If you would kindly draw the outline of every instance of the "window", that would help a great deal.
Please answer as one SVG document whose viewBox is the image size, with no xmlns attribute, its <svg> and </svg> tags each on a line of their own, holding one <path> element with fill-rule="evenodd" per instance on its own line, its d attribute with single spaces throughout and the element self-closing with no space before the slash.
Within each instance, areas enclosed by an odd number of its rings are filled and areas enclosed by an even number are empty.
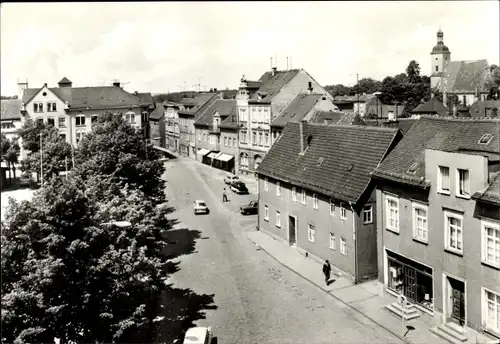
<svg viewBox="0 0 500 344">
<path fill-rule="evenodd" d="M 135 124 L 136 122 L 136 114 L 132 112 L 128 112 L 127 114 L 126 112 L 126 121 L 131 124 Z"/>
<path fill-rule="evenodd" d="M 76 132 L 76 143 L 78 144 L 79 142 L 83 137 L 85 133 L 86 132 Z"/>
<path fill-rule="evenodd" d="M 363 208 L 363 218 L 364 224 L 369 224 L 373 223 L 373 216 L 372 209 L 372 205 L 368 205 Z"/>
<path fill-rule="evenodd" d="M 45 123 L 44 122 L 43 118 L 37 118 L 36 120 L 36 124 L 37 126 L 41 126 Z"/>
<path fill-rule="evenodd" d="M 43 112 L 43 103 L 41 102 L 36 102 L 33 104 L 34 108 L 34 112 Z"/>
<path fill-rule="evenodd" d="M 226 146 L 227 148 L 228 144 L 228 138 L 226 137 L 224 137 L 224 146 Z"/>
<path fill-rule="evenodd" d="M 76 118 L 76 126 L 85 126 L 85 116 L 83 115 L 77 115 Z"/>
<path fill-rule="evenodd" d="M 276 196 L 281 196 L 281 192 L 280 183 L 279 181 L 276 181 Z"/>
<path fill-rule="evenodd" d="M 280 212 L 278 211 L 276 211 L 276 227 L 281 227 L 281 219 Z"/>
<path fill-rule="evenodd" d="M 442 166 L 438 166 L 438 192 L 448 194 L 450 193 L 450 186 L 449 171 L 449 167 Z"/>
<path fill-rule="evenodd" d="M 55 119 L 52 117 L 48 117 L 47 121 L 48 125 L 53 126 L 55 126 Z"/>
<path fill-rule="evenodd" d="M 291 195 L 292 199 L 292 202 L 297 202 L 297 195 L 296 188 L 294 187 L 292 187 L 292 191 Z"/>
<path fill-rule="evenodd" d="M 486 329 L 496 333 L 496 334 L 500 334 L 500 294 L 487 290 L 483 288 L 484 292 L 483 318 L 483 324 L 485 325 Z"/>
<path fill-rule="evenodd" d="M 265 221 L 269 221 L 269 210 L 267 205 L 265 205 L 264 208 L 264 219 Z"/>
<path fill-rule="evenodd" d="M 201 132 L 198 132 L 198 142 L 201 142 L 202 137 Z"/>
<path fill-rule="evenodd" d="M 242 143 L 246 143 L 247 132 L 245 131 L 241 131 L 240 136 L 240 142 Z"/>
<path fill-rule="evenodd" d="M 494 136 L 490 133 L 485 133 L 487 134 L 482 135 L 479 141 L 478 140 L 478 144 L 488 144 L 491 140 L 493 137 Z"/>
<path fill-rule="evenodd" d="M 346 220 L 347 218 L 347 208 L 346 210 L 345 205 L 346 204 L 342 203 L 340 205 L 341 210 L 340 208 L 340 217 L 342 220 Z"/>
<path fill-rule="evenodd" d="M 48 102 L 47 105 L 47 111 L 50 112 L 56 112 L 57 110 L 56 103 L 54 102 Z"/>
<path fill-rule="evenodd" d="M 265 133 L 265 146 L 269 146 L 269 133 Z"/>
<path fill-rule="evenodd" d="M 457 169 L 457 184 L 458 182 L 457 188 L 458 192 L 457 196 L 461 197 L 470 198 L 470 185 L 469 174 L 469 170 L 463 169 Z"/>
<path fill-rule="evenodd" d="M 301 203 L 304 205 L 306 205 L 307 204 L 306 191 L 305 189 L 302 189 L 301 199 Z"/>
<path fill-rule="evenodd" d="M 314 225 L 310 224 L 308 224 L 308 240 L 311 242 L 315 242 L 315 229 Z"/>
<path fill-rule="evenodd" d="M 340 241 L 340 251 L 342 255 L 346 255 L 346 242 L 345 238 L 341 238 Z"/>
<path fill-rule="evenodd" d="M 462 228 L 463 216 L 455 213 L 449 212 L 445 212 L 445 248 L 453 252 L 460 253 L 460 255 L 463 251 L 462 242 Z"/>
<path fill-rule="evenodd" d="M 438 72 L 438 66 L 435 66 L 435 71 Z"/>
<path fill-rule="evenodd" d="M 268 179 L 266 176 L 264 179 L 264 190 L 267 191 L 269 190 L 268 185 Z"/>
<path fill-rule="evenodd" d="M 336 250 L 336 239 L 335 234 L 331 233 L 329 235 L 329 248 L 333 250 Z"/>
<path fill-rule="evenodd" d="M 386 215 L 386 228 L 393 231 L 398 232 L 399 232 L 399 203 L 397 198 L 390 196 L 386 195 L 385 197 Z"/>
<path fill-rule="evenodd" d="M 60 133 L 60 138 L 63 138 L 61 139 L 66 140 L 66 134 L 64 133 Z"/>
<path fill-rule="evenodd" d="M 98 119 L 98 115 L 91 115 L 91 124 L 95 123 Z"/>
<path fill-rule="evenodd" d="M 336 208 L 335 203 L 333 199 L 330 199 L 330 215 L 335 215 Z"/>
<path fill-rule="evenodd" d="M 236 138 L 232 138 L 233 146 L 235 149 L 236 145 Z"/>
<path fill-rule="evenodd" d="M 500 224 L 486 221 L 483 220 L 481 224 L 482 230 L 482 262 L 498 267 L 500 267 Z"/>
<path fill-rule="evenodd" d="M 318 209 L 319 207 L 317 195 L 316 193 L 313 193 L 313 209 Z"/>
<path fill-rule="evenodd" d="M 255 145 L 257 144 L 256 133 L 257 132 L 252 132 L 252 144 Z"/>
<path fill-rule="evenodd" d="M 263 134 L 261 131 L 259 134 L 259 145 L 262 146 L 263 144 Z"/>
<path fill-rule="evenodd" d="M 428 243 L 428 206 L 414 203 L 412 204 L 413 212 L 413 238 L 419 241 Z"/>
</svg>

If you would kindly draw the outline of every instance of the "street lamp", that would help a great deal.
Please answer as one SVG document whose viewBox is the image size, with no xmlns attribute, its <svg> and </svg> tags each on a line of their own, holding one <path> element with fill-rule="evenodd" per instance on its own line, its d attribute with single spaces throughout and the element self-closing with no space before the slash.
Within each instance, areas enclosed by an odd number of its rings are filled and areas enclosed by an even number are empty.
<svg viewBox="0 0 500 344">
<path fill-rule="evenodd" d="M 101 223 L 101 225 L 113 225 L 120 228 L 127 228 L 132 226 L 132 224 L 128 221 L 111 221 L 109 222 Z"/>
</svg>

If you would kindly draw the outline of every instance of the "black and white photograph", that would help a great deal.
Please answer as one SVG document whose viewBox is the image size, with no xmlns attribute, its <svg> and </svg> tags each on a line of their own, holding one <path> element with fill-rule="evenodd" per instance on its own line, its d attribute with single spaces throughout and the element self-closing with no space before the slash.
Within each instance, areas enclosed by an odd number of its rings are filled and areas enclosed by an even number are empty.
<svg viewBox="0 0 500 344">
<path fill-rule="evenodd" d="M 1 129 L 1 344 L 144 344 L 500 344 L 500 1 L 298 1 L 4 2 L 0 5 Z"/>
</svg>

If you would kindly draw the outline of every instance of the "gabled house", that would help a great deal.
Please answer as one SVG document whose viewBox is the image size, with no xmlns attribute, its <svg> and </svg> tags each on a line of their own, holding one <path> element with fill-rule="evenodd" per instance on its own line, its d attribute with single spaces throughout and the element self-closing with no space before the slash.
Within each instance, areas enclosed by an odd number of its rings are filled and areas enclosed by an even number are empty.
<svg viewBox="0 0 500 344">
<path fill-rule="evenodd" d="M 7 99 L 5 100 L 1 100 L 1 111 L 0 118 L 1 132 L 10 140 L 14 139 L 18 139 L 19 144 L 21 148 L 19 159 L 22 160 L 25 154 L 24 150 L 22 147 L 22 139 L 17 136 L 16 132 L 22 125 L 22 118 L 21 109 L 22 101 L 19 99 Z"/>
<path fill-rule="evenodd" d="M 258 225 L 259 229 L 313 257 L 323 260 L 329 259 L 336 267 L 357 282 L 377 277 L 377 254 L 375 218 L 375 196 L 374 187 L 370 181 L 370 174 L 398 142 L 402 136 L 399 130 L 350 125 L 330 125 L 301 122 L 290 122 L 285 126 L 283 134 L 270 150 L 257 170 L 259 183 L 259 212 Z"/>
<path fill-rule="evenodd" d="M 166 149 L 165 140 L 165 114 L 166 110 L 163 105 L 163 103 L 156 103 L 155 108 L 149 115 L 149 131 L 148 129 L 150 143 L 152 144 Z"/>
<path fill-rule="evenodd" d="M 175 152 L 179 152 L 180 146 L 180 134 L 179 119 L 178 112 L 184 110 L 184 106 L 182 104 L 173 102 L 167 102 L 167 101 L 163 103 L 163 107 L 165 110 L 165 143 L 167 148 L 171 151 Z"/>
<path fill-rule="evenodd" d="M 222 99 L 221 95 L 217 93 L 199 93 L 193 98 L 185 98 L 180 101 L 183 108 L 178 110 L 177 113 L 179 125 L 179 138 L 180 154 L 194 159 L 197 158 L 195 128 L 194 123 L 209 106 L 217 99 Z"/>
<path fill-rule="evenodd" d="M 201 114 L 194 124 L 196 135 L 197 160 L 201 161 L 212 166 L 218 167 L 230 171 L 234 166 L 234 156 L 229 156 L 221 152 L 223 146 L 229 144 L 226 137 L 225 142 L 221 135 L 220 125 L 227 117 L 236 115 L 236 100 L 232 99 L 217 99 Z M 230 141 L 231 146 L 237 142 Z"/>
<path fill-rule="evenodd" d="M 428 101 L 419 105 L 411 111 L 412 118 L 417 118 L 421 116 L 443 116 L 445 117 L 450 115 L 451 111 L 438 100 L 437 97 L 433 97 Z"/>
<path fill-rule="evenodd" d="M 71 144 L 77 144 L 83 135 L 91 130 L 92 123 L 98 116 L 107 111 L 116 112 L 121 112 L 127 122 L 139 129 L 144 129 L 143 119 L 145 119 L 151 110 L 151 104 L 147 99 L 144 104 L 140 97 L 121 89 L 119 81 L 110 86 L 72 87 L 72 82 L 64 78 L 58 83 L 58 87 L 50 87 L 46 84 L 39 88 L 23 88 L 21 111 L 24 119 L 30 118 L 37 122 L 41 122 L 58 127 L 61 134 Z"/>
<path fill-rule="evenodd" d="M 235 172 L 235 161 L 238 154 L 238 129 L 237 131 L 238 121 L 237 114 L 235 111 L 235 114 L 227 116 L 221 123 L 219 127 L 221 134 L 221 153 L 225 153 L 220 157 L 228 160 L 228 171 Z"/>
<path fill-rule="evenodd" d="M 476 329 L 500 336 L 500 119 L 466 119 L 435 117 L 421 117 L 412 127 L 403 139 L 372 174 L 377 190 L 377 213 L 379 281 L 381 289 L 390 295 L 398 296 L 403 295 L 409 303 L 407 314 L 436 317 L 442 324 L 431 330 L 440 336 L 461 342 L 467 339 L 467 333 Z M 387 306 L 394 311 L 399 301 Z"/>
<path fill-rule="evenodd" d="M 337 106 L 333 104 L 332 100 L 324 94 L 316 93 L 300 93 L 295 96 L 277 115 L 271 123 L 271 146 L 279 137 L 283 129 L 288 122 L 297 122 L 303 120 L 310 122 L 316 111 L 334 111 L 338 110 Z"/>
<path fill-rule="evenodd" d="M 323 94 L 332 101 L 332 96 L 303 69 L 278 70 L 274 67 L 271 71 L 265 72 L 258 81 L 250 81 L 243 77 L 240 84 L 239 91 L 236 96 L 239 120 L 239 150 L 240 154 L 237 165 L 237 173 L 254 174 L 257 168 L 271 146 L 271 123 L 293 98 L 302 93 L 316 93 Z"/>
</svg>

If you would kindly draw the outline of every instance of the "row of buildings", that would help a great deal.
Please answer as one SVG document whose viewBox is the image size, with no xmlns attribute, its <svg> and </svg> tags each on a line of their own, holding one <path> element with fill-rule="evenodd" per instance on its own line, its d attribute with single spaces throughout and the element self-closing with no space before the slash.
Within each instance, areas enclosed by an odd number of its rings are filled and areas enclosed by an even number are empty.
<svg viewBox="0 0 500 344">
<path fill-rule="evenodd" d="M 369 126 L 311 123 L 306 121 L 290 122 L 284 128 L 282 136 L 272 147 L 257 169 L 259 190 L 258 229 L 319 261 L 328 260 L 346 276 L 358 283 L 371 279 L 377 279 L 382 292 L 396 297 L 393 303 L 386 307 L 398 315 L 439 317 L 441 325 L 430 330 L 453 342 L 464 342 L 467 338 L 469 329 L 487 334 L 491 339 L 500 337 L 500 118 L 423 117 L 414 121 L 406 133 L 400 129 Z M 402 294 L 409 303 L 403 308 L 396 299 Z"/>
</svg>

